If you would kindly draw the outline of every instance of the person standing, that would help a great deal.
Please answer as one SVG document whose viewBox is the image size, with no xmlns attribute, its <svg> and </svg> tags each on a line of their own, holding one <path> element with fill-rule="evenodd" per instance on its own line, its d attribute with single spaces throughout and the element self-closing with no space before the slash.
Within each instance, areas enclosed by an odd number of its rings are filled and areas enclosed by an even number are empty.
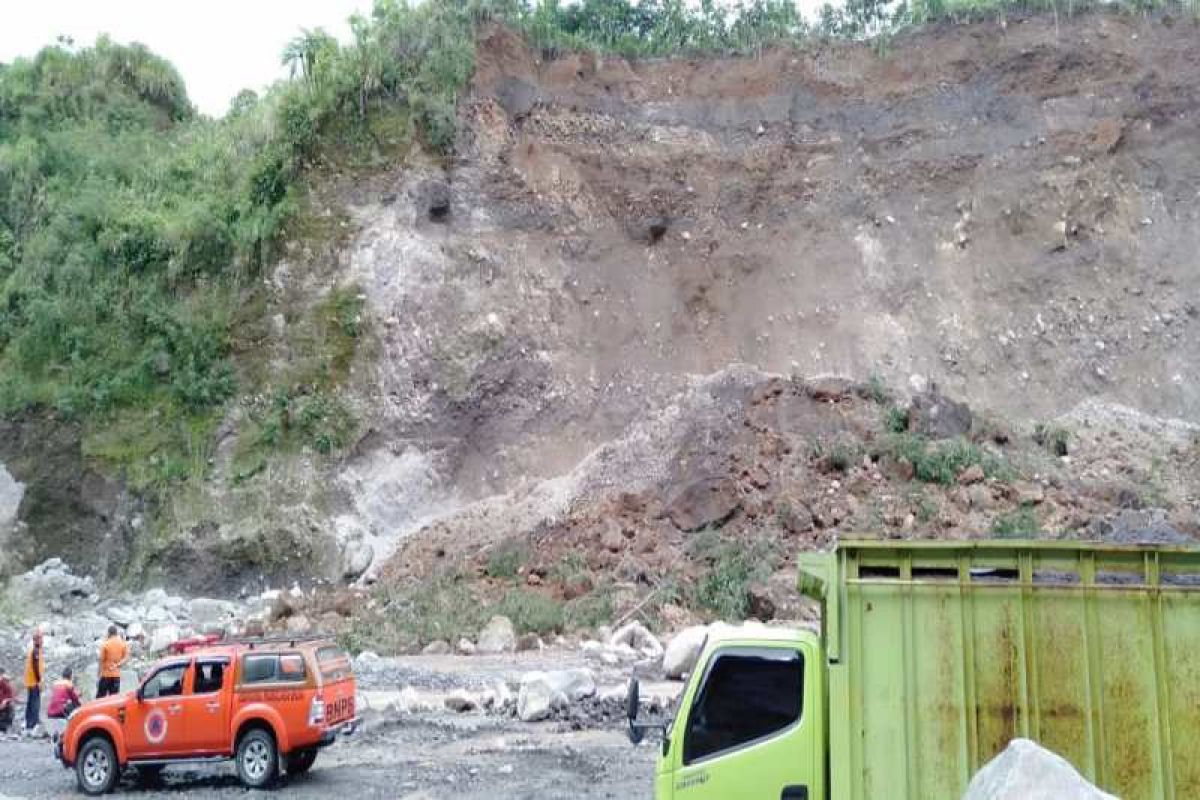
<svg viewBox="0 0 1200 800">
<path fill-rule="evenodd" d="M 97 699 L 120 693 L 121 669 L 129 659 L 129 649 L 127 644 L 119 635 L 117 626 L 111 624 L 108 629 L 108 637 L 101 643 L 99 657 L 100 663 L 99 680 L 96 695 Z"/>
<path fill-rule="evenodd" d="M 13 721 L 14 695 L 12 685 L 4 668 L 0 666 L 0 734 L 7 733 Z"/>
<path fill-rule="evenodd" d="M 25 732 L 30 735 L 38 725 L 40 720 L 41 690 L 44 680 L 44 669 L 43 636 L 40 628 L 35 628 L 32 634 L 31 644 L 26 656 L 24 682 L 27 694 L 27 700 L 25 712 Z"/>
</svg>

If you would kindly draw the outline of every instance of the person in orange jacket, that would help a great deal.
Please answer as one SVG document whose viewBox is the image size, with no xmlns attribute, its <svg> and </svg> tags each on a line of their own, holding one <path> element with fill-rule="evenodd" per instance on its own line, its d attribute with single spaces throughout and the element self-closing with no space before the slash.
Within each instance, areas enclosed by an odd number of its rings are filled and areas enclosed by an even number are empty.
<svg viewBox="0 0 1200 800">
<path fill-rule="evenodd" d="M 27 693 L 27 700 L 25 712 L 25 732 L 30 734 L 40 722 L 41 691 L 44 681 L 44 667 L 43 636 L 40 628 L 35 628 L 32 633 L 30 646 L 26 654 L 25 665 L 24 683 Z"/>
<path fill-rule="evenodd" d="M 76 708 L 82 705 L 82 701 L 73 683 L 73 670 L 68 667 L 63 670 L 61 679 L 53 683 L 49 704 L 47 710 L 47 717 L 53 719 L 67 719 Z"/>
<path fill-rule="evenodd" d="M 99 680 L 96 695 L 97 699 L 120 693 L 121 669 L 127 662 L 129 657 L 129 647 L 119 634 L 118 629 L 115 625 L 110 625 L 108 629 L 108 636 L 101 644 L 99 652 Z"/>
</svg>

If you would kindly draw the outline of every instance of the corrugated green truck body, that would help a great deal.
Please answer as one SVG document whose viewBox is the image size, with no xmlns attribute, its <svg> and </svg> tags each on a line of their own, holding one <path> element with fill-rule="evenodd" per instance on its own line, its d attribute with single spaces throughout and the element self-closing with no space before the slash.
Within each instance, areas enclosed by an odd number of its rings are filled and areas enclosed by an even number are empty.
<svg viewBox="0 0 1200 800">
<path fill-rule="evenodd" d="M 799 633 L 790 645 L 773 636 L 757 643 L 763 648 L 793 647 L 803 671 L 762 673 L 801 676 L 802 709 L 786 728 L 786 709 L 769 697 L 748 698 L 747 709 L 767 708 L 781 716 L 778 733 L 763 727 L 754 742 L 716 752 L 689 744 L 688 736 L 734 742 L 738 734 L 709 731 L 720 724 L 719 688 L 705 673 L 720 674 L 721 652 L 751 654 L 755 637 L 743 634 L 731 643 L 710 640 L 683 696 L 657 780 L 659 800 L 719 797 L 705 787 L 738 786 L 737 797 L 802 800 L 956 800 L 976 770 L 1017 737 L 1031 738 L 1065 757 L 1097 785 L 1128 800 L 1200 798 L 1200 551 L 1192 548 L 1005 541 L 943 542 L 843 542 L 831 553 L 801 556 L 800 589 L 824 605 L 821 641 Z M 779 663 L 772 650 L 762 649 L 759 657 Z M 753 664 L 746 656 L 725 666 Z M 689 764 L 689 751 L 705 755 Z"/>
<path fill-rule="evenodd" d="M 1031 738 L 1063 756 L 1098 785 L 1125 798 L 1200 798 L 1200 553 L 1190 549 L 1046 543 L 871 543 L 845 544 L 823 558 L 806 558 L 801 587 L 822 595 L 815 578 L 826 574 L 824 644 L 828 667 L 832 798 L 838 800 L 958 798 L 974 772 L 1015 737 Z"/>
</svg>

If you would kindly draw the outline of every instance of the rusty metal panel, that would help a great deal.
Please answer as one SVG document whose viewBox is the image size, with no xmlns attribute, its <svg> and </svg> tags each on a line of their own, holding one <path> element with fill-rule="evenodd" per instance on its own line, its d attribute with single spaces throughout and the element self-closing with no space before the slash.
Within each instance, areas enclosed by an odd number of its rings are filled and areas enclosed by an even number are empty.
<svg viewBox="0 0 1200 800">
<path fill-rule="evenodd" d="M 1017 736 L 1032 737 L 1066 758 L 1094 782 L 1126 799 L 1200 797 L 1200 584 L 1200 550 L 1192 548 L 994 541 L 923 543 L 886 542 L 844 543 L 823 562 L 811 556 L 802 557 L 803 590 L 823 601 L 830 680 L 831 797 L 841 800 L 930 800 L 958 798 L 973 772 Z"/>
</svg>

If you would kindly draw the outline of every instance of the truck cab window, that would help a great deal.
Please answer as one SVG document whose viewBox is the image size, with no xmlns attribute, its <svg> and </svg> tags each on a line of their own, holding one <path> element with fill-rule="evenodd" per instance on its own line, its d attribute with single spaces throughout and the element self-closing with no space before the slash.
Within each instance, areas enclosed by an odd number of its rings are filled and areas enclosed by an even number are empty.
<svg viewBox="0 0 1200 800">
<path fill-rule="evenodd" d="M 164 667 L 156 673 L 145 683 L 142 693 L 143 698 L 149 699 L 178 696 L 183 694 L 183 678 L 188 666 L 186 663 Z"/>
<path fill-rule="evenodd" d="M 803 684 L 803 661 L 799 652 L 784 650 L 738 650 L 718 654 L 710 666 L 703 685 L 689 715 L 683 757 L 685 764 L 734 750 L 779 732 L 797 722 L 801 716 Z"/>
<path fill-rule="evenodd" d="M 199 662 L 196 667 L 193 694 L 203 694 L 217 692 L 222 688 L 225 671 L 225 663 L 215 662 Z"/>
</svg>

